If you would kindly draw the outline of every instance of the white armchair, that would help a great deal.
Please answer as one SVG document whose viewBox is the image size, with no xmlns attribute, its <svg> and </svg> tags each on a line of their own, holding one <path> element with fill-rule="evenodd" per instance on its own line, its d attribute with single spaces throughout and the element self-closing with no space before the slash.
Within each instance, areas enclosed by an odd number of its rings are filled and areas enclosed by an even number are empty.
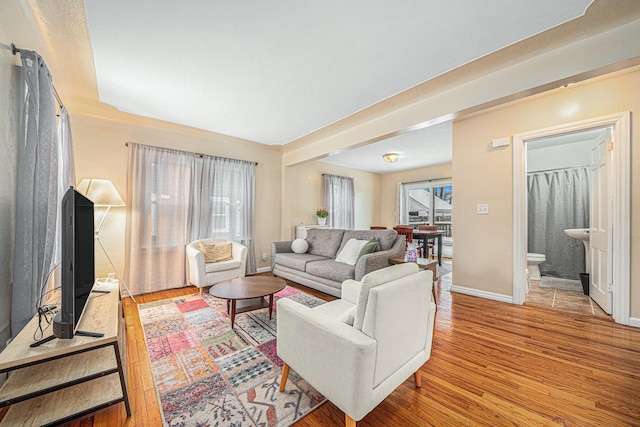
<svg viewBox="0 0 640 427">
<path fill-rule="evenodd" d="M 346 426 L 353 426 L 413 374 L 417 387 L 421 387 L 420 367 L 430 358 L 436 309 L 432 296 L 433 273 L 428 270 L 420 271 L 415 263 L 406 263 L 378 270 L 365 275 L 360 282 L 349 280 L 342 283 L 342 298 L 313 308 L 306 307 L 290 299 L 280 299 L 277 303 L 277 355 L 285 362 L 280 388 L 283 392 L 290 367 L 345 413 Z"/>
<path fill-rule="evenodd" d="M 232 259 L 228 261 L 224 261 L 212 263 L 205 263 L 205 258 L 199 247 L 200 240 L 205 244 L 223 244 L 231 242 L 223 239 L 201 239 L 186 245 L 187 275 L 188 282 L 198 287 L 201 294 L 204 288 L 223 281 L 245 276 L 246 270 L 247 247 L 237 242 L 232 242 Z"/>
</svg>

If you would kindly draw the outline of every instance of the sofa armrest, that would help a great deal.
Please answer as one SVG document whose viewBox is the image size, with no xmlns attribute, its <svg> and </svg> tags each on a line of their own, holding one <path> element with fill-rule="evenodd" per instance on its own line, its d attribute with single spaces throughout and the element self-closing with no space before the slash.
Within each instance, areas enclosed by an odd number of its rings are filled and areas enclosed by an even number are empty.
<svg viewBox="0 0 640 427">
<path fill-rule="evenodd" d="M 288 298 L 283 298 L 277 301 L 277 352 L 279 357 L 303 378 L 343 411 L 358 419 L 368 411 L 373 400 L 373 376 L 375 371 L 376 341 L 349 325 L 340 321 L 321 314 Z"/>
<path fill-rule="evenodd" d="M 271 247 L 271 270 L 273 270 L 275 263 L 275 258 L 277 253 L 293 253 L 291 247 L 293 240 L 285 241 L 272 242 Z"/>
<path fill-rule="evenodd" d="M 360 282 L 361 278 L 370 272 L 389 266 L 389 258 L 403 258 L 405 253 L 405 236 L 398 236 L 392 247 L 385 251 L 375 252 L 361 256 L 358 260 L 355 266 L 355 280 Z"/>
</svg>

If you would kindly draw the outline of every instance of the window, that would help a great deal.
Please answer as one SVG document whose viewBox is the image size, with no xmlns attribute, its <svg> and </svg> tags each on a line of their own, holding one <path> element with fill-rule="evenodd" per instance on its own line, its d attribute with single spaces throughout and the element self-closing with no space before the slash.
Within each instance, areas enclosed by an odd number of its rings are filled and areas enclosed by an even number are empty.
<svg viewBox="0 0 640 427">
<path fill-rule="evenodd" d="M 331 228 L 350 229 L 354 229 L 354 193 L 353 178 L 339 176 L 327 174 L 323 174 L 325 198 L 325 206 L 329 213 L 328 220 Z"/>
<path fill-rule="evenodd" d="M 426 181 L 401 184 L 399 214 L 399 224 L 406 224 L 411 226 L 428 225 L 437 226 L 440 231 L 444 232 L 444 237 L 451 237 L 452 221 L 452 188 L 450 180 L 439 180 L 435 181 Z"/>
</svg>

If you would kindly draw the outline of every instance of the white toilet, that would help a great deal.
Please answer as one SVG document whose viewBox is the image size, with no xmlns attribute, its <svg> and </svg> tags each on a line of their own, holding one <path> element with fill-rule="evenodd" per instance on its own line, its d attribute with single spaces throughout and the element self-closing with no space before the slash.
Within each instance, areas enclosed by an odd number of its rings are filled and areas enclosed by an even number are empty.
<svg viewBox="0 0 640 427">
<path fill-rule="evenodd" d="M 546 257 L 544 254 L 532 253 L 527 253 L 527 268 L 529 271 L 529 276 L 530 280 L 541 281 L 541 276 L 539 266 L 542 263 L 546 261 Z"/>
</svg>

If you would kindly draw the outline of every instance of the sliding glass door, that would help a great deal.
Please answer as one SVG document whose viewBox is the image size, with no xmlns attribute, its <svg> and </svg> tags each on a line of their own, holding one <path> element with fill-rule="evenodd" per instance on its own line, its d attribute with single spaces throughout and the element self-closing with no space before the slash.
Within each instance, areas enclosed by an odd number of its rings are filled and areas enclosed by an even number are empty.
<svg viewBox="0 0 640 427">
<path fill-rule="evenodd" d="M 426 225 L 437 226 L 439 231 L 443 232 L 445 237 L 450 238 L 452 235 L 452 186 L 450 180 L 439 180 L 435 181 L 425 181 L 409 183 L 402 183 L 400 186 L 399 224 L 404 224 L 415 227 L 422 225 Z"/>
</svg>

